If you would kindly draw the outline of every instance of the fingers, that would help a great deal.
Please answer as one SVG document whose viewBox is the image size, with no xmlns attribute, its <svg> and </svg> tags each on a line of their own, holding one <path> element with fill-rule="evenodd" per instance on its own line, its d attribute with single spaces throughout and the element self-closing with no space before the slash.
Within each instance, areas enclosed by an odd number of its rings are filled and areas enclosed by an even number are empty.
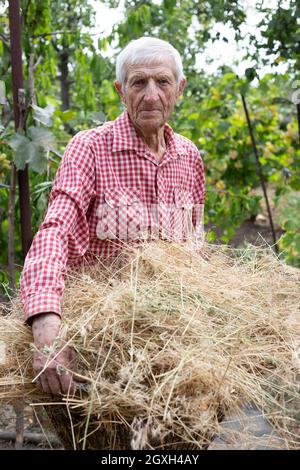
<svg viewBox="0 0 300 470">
<path fill-rule="evenodd" d="M 39 377 L 36 381 L 36 384 L 38 388 L 46 393 L 53 395 L 72 394 L 75 392 L 75 388 L 72 375 L 71 373 L 67 371 L 61 374 L 57 374 L 56 370 L 45 370 Z"/>
<path fill-rule="evenodd" d="M 62 393 L 61 384 L 58 376 L 55 370 L 51 369 L 49 369 L 45 375 L 51 392 L 54 395 L 59 395 Z"/>
<path fill-rule="evenodd" d="M 36 380 L 36 385 L 39 390 L 43 390 L 43 389 L 40 378 L 39 378 L 37 379 Z"/>
<path fill-rule="evenodd" d="M 50 387 L 49 389 L 47 378 L 41 375 L 36 379 L 36 385 L 38 389 L 46 393 L 50 393 Z"/>
<path fill-rule="evenodd" d="M 47 377 L 43 374 L 41 374 L 40 378 L 40 382 L 42 390 L 46 393 L 51 394 L 51 390 L 48 383 Z"/>
<path fill-rule="evenodd" d="M 68 360 L 70 368 L 74 368 L 76 363 L 76 355 L 75 351 L 72 347 L 68 347 L 67 350 Z"/>
<path fill-rule="evenodd" d="M 71 394 L 75 393 L 75 388 L 73 380 L 73 373 L 65 369 L 73 369 L 76 357 L 75 351 L 71 348 L 67 348 L 57 355 L 56 358 L 52 359 L 40 353 L 35 353 L 33 366 L 35 372 L 38 377 L 36 381 L 37 387 L 44 391 L 44 392 L 52 395 Z"/>
<path fill-rule="evenodd" d="M 64 394 L 74 394 L 75 392 L 75 384 L 74 386 L 73 375 L 69 372 L 67 371 L 60 375 L 60 382 L 62 390 Z"/>
</svg>

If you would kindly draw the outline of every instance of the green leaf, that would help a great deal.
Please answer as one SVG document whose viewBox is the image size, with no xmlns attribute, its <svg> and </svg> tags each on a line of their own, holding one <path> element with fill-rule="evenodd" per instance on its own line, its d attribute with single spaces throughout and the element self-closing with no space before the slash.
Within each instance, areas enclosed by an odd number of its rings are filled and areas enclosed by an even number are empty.
<svg viewBox="0 0 300 470">
<path fill-rule="evenodd" d="M 247 68 L 245 71 L 245 73 L 246 77 L 249 82 L 253 81 L 256 78 L 258 78 L 258 76 L 255 68 L 251 67 L 252 68 Z"/>
<path fill-rule="evenodd" d="M 36 196 L 39 196 L 40 194 L 48 191 L 51 190 L 51 189 L 53 185 L 53 181 L 45 181 L 41 183 L 40 183 L 35 186 L 33 194 Z"/>
<path fill-rule="evenodd" d="M 101 124 L 105 122 L 106 121 L 106 117 L 104 113 L 100 111 L 99 112 L 95 112 L 91 113 L 91 119 L 94 123 L 99 124 Z"/>
<path fill-rule="evenodd" d="M 295 248 L 298 252 L 300 255 L 300 236 L 295 234 Z"/>
<path fill-rule="evenodd" d="M 299 227 L 299 223 L 297 219 L 296 220 L 291 218 L 292 219 L 290 219 L 283 221 L 283 226 L 286 231 L 296 231 Z"/>
<path fill-rule="evenodd" d="M 50 104 L 45 108 L 38 107 L 37 105 L 32 104 L 32 109 L 34 110 L 33 117 L 35 120 L 48 127 L 53 126 L 53 120 L 54 106 Z"/>
<path fill-rule="evenodd" d="M 31 146 L 30 151 L 31 149 L 31 155 L 29 163 L 31 169 L 40 174 L 46 171 L 48 163 L 47 153 L 45 151 L 43 147 L 38 144 L 34 142 L 30 142 Z"/>
<path fill-rule="evenodd" d="M 176 5 L 176 0 L 164 0 L 163 5 L 164 5 L 164 9 L 169 13 L 171 14 L 173 11 Z"/>
<path fill-rule="evenodd" d="M 26 164 L 29 164 L 30 168 L 36 172 L 41 173 L 46 170 L 48 161 L 46 152 L 43 147 L 36 143 L 31 141 L 27 141 L 24 145 L 19 146 L 15 154 L 14 159 L 15 164 L 18 170 L 24 170 Z"/>
<path fill-rule="evenodd" d="M 241 80 L 238 85 L 240 90 L 240 92 L 242 95 L 246 95 L 249 89 L 249 82 L 244 82 Z"/>
<path fill-rule="evenodd" d="M 199 118 L 199 114 L 194 112 L 195 113 L 191 113 L 189 116 L 188 114 L 188 120 L 197 120 Z"/>
<path fill-rule="evenodd" d="M 61 120 L 63 122 L 68 122 L 72 120 L 77 117 L 77 113 L 75 110 L 69 109 L 65 111 L 57 110 L 54 112 L 54 116 L 58 116 Z"/>
<path fill-rule="evenodd" d="M 36 206 L 40 215 L 44 215 L 43 214 L 47 206 L 47 198 L 46 198 L 44 193 L 43 193 L 37 198 L 36 202 Z"/>
<path fill-rule="evenodd" d="M 17 170 L 24 170 L 27 163 L 35 172 L 42 173 L 47 167 L 48 159 L 45 151 L 49 143 L 53 141 L 53 134 L 44 129 L 31 127 L 28 131 L 29 136 L 32 138 L 32 142 L 26 137 L 18 133 L 12 136 L 8 143 L 15 152 L 13 159 L 16 166 Z"/>
<path fill-rule="evenodd" d="M 31 159 L 34 153 L 35 149 L 33 143 L 26 139 L 28 141 L 23 144 L 19 146 L 16 150 L 14 157 L 14 162 L 18 170 L 24 170 L 26 165 Z"/>
<path fill-rule="evenodd" d="M 29 139 L 23 135 L 19 133 L 15 133 L 7 142 L 10 147 L 15 151 L 17 151 L 19 147 L 23 146 L 30 141 L 29 140 Z"/>
<path fill-rule="evenodd" d="M 47 150 L 49 150 L 55 147 L 55 138 L 53 134 L 53 133 L 46 129 L 39 127 L 30 127 L 28 130 L 28 135 L 33 142 Z"/>
<path fill-rule="evenodd" d="M 225 132 L 231 127 L 231 123 L 228 121 L 220 121 L 218 125 L 218 128 L 221 132 Z"/>
<path fill-rule="evenodd" d="M 208 230 L 208 232 L 206 234 L 206 240 L 210 243 L 212 242 L 217 238 L 217 234 L 212 230 Z"/>
</svg>

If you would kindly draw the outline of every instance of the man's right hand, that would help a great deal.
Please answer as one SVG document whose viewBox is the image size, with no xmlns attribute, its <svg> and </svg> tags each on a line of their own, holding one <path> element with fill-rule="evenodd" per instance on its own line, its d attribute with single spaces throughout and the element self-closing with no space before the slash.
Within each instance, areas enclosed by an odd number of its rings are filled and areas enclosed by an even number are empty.
<svg viewBox="0 0 300 470">
<path fill-rule="evenodd" d="M 38 350 L 34 353 L 33 368 L 36 375 L 40 374 L 36 382 L 38 387 L 47 393 L 54 395 L 74 393 L 74 386 L 72 373 L 64 369 L 74 370 L 75 362 L 75 351 L 69 346 L 65 346 L 64 339 L 59 336 L 60 332 L 61 320 L 57 314 L 53 313 L 42 313 L 34 317 L 32 327 L 34 342 Z"/>
</svg>

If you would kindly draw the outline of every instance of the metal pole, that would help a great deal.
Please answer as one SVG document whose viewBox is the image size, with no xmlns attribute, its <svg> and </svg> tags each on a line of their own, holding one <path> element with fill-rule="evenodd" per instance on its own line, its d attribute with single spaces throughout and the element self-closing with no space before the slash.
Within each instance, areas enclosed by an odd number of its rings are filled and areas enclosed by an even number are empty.
<svg viewBox="0 0 300 470">
<path fill-rule="evenodd" d="M 23 80 L 22 57 L 21 34 L 21 28 L 20 7 L 19 0 L 9 0 L 9 16 L 10 36 L 11 52 L 12 74 L 13 96 L 15 130 L 24 129 L 24 114 L 25 110 L 24 99 Z M 28 168 L 26 165 L 26 168 L 17 172 L 19 189 L 20 208 L 21 228 L 22 250 L 24 260 L 32 241 L 32 234 L 29 185 Z"/>
<path fill-rule="evenodd" d="M 262 187 L 267 208 L 269 219 L 274 245 L 275 252 L 278 254 L 278 249 L 276 235 L 271 211 L 269 202 L 265 183 L 262 170 L 262 166 L 260 162 L 258 152 L 254 135 L 247 106 L 245 98 L 242 93 L 242 100 L 245 113 L 246 117 L 252 144 L 253 149 L 257 164 L 260 181 Z"/>
</svg>

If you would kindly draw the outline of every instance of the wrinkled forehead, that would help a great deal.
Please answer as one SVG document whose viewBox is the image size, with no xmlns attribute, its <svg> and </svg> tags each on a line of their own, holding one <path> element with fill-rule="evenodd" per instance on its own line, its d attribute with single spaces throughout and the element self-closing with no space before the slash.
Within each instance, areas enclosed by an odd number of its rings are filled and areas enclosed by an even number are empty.
<svg viewBox="0 0 300 470">
<path fill-rule="evenodd" d="M 176 80 L 177 80 L 175 63 L 173 59 L 168 57 L 163 60 L 155 60 L 147 61 L 149 60 L 142 61 L 132 64 L 125 64 L 125 84 L 132 77 L 136 75 L 142 75 L 146 77 L 150 76 L 163 75 L 169 76 Z"/>
</svg>

